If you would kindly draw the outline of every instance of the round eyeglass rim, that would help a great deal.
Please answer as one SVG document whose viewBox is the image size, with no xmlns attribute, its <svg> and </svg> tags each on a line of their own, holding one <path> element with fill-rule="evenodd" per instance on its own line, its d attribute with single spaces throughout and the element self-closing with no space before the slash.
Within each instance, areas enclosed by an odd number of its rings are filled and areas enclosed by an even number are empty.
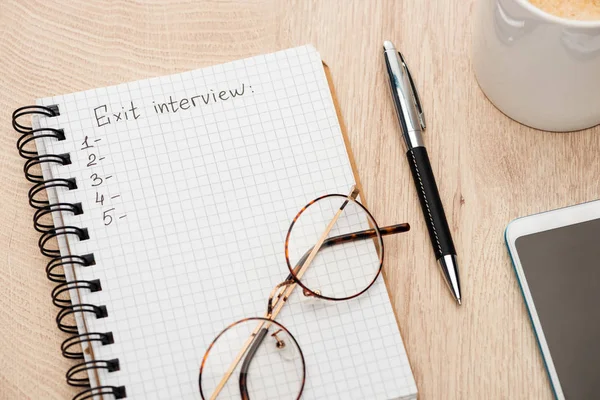
<svg viewBox="0 0 600 400">
<path fill-rule="evenodd" d="M 296 339 L 288 329 L 280 323 L 265 317 L 250 317 L 248 318 L 241 319 L 231 324 L 225 328 L 213 339 L 205 353 L 202 360 L 199 372 L 198 382 L 199 386 L 199 389 L 202 400 L 207 400 L 202 389 L 202 374 L 207 359 L 214 345 L 225 332 L 239 324 L 249 321 L 261 321 L 271 323 L 282 329 L 291 337 L 299 352 L 302 363 L 302 380 L 298 395 L 295 400 L 300 400 L 302 395 L 306 380 L 306 367 L 305 358 L 301 348 Z"/>
<path fill-rule="evenodd" d="M 357 200 L 351 198 L 346 195 L 334 193 L 336 194 L 326 194 L 315 199 L 306 204 L 296 215 L 292 221 L 288 230 L 285 241 L 285 253 L 286 263 L 292 280 L 305 290 L 309 292 L 312 296 L 326 300 L 333 301 L 346 301 L 357 297 L 363 294 L 372 287 L 381 273 L 384 259 L 384 246 L 382 234 L 378 224 L 376 220 L 367 208 Z M 373 222 L 374 226 L 371 228 L 376 230 L 381 250 L 381 255 L 379 258 L 379 267 L 372 281 L 361 291 L 351 296 L 343 297 L 331 297 L 316 293 L 303 284 L 296 276 L 290 263 L 288 246 L 291 233 L 296 222 L 303 212 L 315 203 L 329 197 L 340 197 L 344 199 L 355 203 L 366 212 L 369 217 Z"/>
</svg>

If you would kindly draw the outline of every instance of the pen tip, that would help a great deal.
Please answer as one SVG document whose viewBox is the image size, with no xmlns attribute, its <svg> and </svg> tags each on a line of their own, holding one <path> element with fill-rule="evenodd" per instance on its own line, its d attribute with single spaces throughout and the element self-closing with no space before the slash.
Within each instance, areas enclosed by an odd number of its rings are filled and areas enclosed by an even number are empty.
<svg viewBox="0 0 600 400">
<path fill-rule="evenodd" d="M 458 305 L 462 305 L 462 303 L 460 298 L 458 298 L 457 301 Z"/>
<path fill-rule="evenodd" d="M 395 48 L 392 42 L 385 40 L 383 44 L 384 50 L 390 50 L 395 51 Z"/>
</svg>

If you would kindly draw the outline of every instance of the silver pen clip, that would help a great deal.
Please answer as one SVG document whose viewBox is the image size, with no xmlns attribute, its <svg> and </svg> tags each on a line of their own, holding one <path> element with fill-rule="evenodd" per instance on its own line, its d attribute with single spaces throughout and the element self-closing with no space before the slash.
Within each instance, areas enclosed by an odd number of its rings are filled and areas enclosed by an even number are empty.
<svg viewBox="0 0 600 400">
<path fill-rule="evenodd" d="M 399 51 L 398 54 L 407 74 L 411 88 L 413 100 L 415 105 L 417 109 L 419 121 L 422 130 L 426 130 L 425 116 L 421 104 L 417 89 L 414 83 L 412 76 L 408 67 L 401 53 Z"/>
</svg>

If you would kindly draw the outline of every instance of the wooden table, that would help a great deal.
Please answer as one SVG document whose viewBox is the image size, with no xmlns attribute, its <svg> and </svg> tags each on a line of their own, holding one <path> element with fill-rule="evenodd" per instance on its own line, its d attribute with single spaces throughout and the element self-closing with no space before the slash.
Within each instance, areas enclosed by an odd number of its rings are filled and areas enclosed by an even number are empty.
<svg viewBox="0 0 600 400">
<path fill-rule="evenodd" d="M 510 120 L 493 107 L 476 85 L 470 59 L 474 0 L 416 1 L 173 1 L 165 6 L 156 1 L 125 2 L 105 1 L 76 5 L 70 0 L 39 1 L 5 0 L 0 1 L 0 124 L 4 131 L 0 138 L 1 193 L 0 282 L 0 399 L 49 399 L 70 397 L 76 392 L 65 384 L 64 373 L 72 363 L 60 356 L 59 345 L 66 337 L 55 328 L 56 309 L 50 304 L 51 283 L 44 278 L 45 259 L 39 253 L 26 196 L 28 188 L 15 147 L 16 133 L 10 129 L 10 113 L 18 106 L 32 103 L 36 98 L 182 71 L 312 42 L 330 65 L 368 202 L 377 219 L 383 224 L 409 221 L 413 228 L 410 234 L 387 240 L 385 276 L 422 399 L 551 399 L 551 391 L 503 240 L 504 227 L 514 217 L 599 198 L 600 129 L 564 134 L 537 132 Z M 392 39 L 409 60 L 422 99 L 428 125 L 426 140 L 459 253 L 464 301 L 462 308 L 455 306 L 436 266 L 389 99 L 381 50 L 383 40 Z"/>
</svg>

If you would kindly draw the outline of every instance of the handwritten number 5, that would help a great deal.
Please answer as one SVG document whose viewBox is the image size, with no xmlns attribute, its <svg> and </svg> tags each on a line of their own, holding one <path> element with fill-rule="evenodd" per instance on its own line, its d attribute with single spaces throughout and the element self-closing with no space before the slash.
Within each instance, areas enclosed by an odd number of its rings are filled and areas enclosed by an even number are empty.
<svg viewBox="0 0 600 400">
<path fill-rule="evenodd" d="M 93 181 L 92 185 L 94 187 L 99 186 L 103 183 L 103 179 L 99 177 L 96 173 L 93 173 L 90 177 Z"/>
<path fill-rule="evenodd" d="M 115 208 L 111 208 L 103 212 L 103 217 L 104 225 L 107 226 L 111 224 L 113 220 L 113 217 L 109 214 L 110 212 L 115 210 Z"/>
</svg>

